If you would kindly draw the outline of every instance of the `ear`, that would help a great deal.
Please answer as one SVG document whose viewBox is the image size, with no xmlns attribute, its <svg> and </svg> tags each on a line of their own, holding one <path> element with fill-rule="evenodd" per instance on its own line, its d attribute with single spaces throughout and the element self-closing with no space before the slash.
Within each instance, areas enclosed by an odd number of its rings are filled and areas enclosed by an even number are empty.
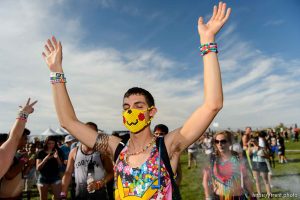
<svg viewBox="0 0 300 200">
<path fill-rule="evenodd" d="M 154 117 L 154 116 L 157 112 L 157 108 L 153 106 L 153 108 L 149 111 L 149 115 L 150 117 Z"/>
</svg>

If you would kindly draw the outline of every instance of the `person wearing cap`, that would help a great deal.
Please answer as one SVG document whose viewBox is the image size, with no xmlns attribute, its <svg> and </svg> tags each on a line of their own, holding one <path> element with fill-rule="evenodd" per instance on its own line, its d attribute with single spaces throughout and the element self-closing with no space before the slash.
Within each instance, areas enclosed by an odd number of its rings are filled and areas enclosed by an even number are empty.
<svg viewBox="0 0 300 200">
<path fill-rule="evenodd" d="M 20 106 L 19 105 L 20 109 L 17 115 L 16 120 L 11 130 L 7 140 L 0 146 L 0 180 L 5 173 L 6 173 L 10 166 L 14 158 L 18 145 L 19 141 L 22 136 L 28 116 L 34 111 L 33 107 L 36 103 L 37 101 L 30 103 L 30 98 L 29 98 L 24 106 Z"/>
<path fill-rule="evenodd" d="M 18 144 L 18 150 L 15 154 L 13 161 L 9 169 L 2 179 L 1 181 L 0 190 L 0 199 L 21 199 L 22 192 L 24 188 L 25 184 L 25 177 L 28 173 L 30 169 L 34 166 L 35 162 L 35 158 L 28 158 L 28 155 L 26 151 L 24 151 L 24 148 L 27 142 L 27 137 L 30 133 L 30 131 L 29 130 L 25 128 L 21 137 Z"/>
<path fill-rule="evenodd" d="M 60 147 L 64 155 L 64 164 L 67 165 L 67 162 L 69 154 L 71 149 L 71 145 L 75 142 L 76 139 L 71 135 L 67 135 L 66 137 L 65 135 L 65 141 L 64 145 L 63 145 Z"/>
</svg>

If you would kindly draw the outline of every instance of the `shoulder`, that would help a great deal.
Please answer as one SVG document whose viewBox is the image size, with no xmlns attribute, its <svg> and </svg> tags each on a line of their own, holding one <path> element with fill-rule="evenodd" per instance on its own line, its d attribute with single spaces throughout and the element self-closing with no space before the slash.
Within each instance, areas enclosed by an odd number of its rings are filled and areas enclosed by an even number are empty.
<svg viewBox="0 0 300 200">
<path fill-rule="evenodd" d="M 74 148 L 70 151 L 69 158 L 73 158 L 71 159 L 75 160 L 75 156 L 77 152 L 79 149 L 79 147 L 76 147 Z"/>
</svg>

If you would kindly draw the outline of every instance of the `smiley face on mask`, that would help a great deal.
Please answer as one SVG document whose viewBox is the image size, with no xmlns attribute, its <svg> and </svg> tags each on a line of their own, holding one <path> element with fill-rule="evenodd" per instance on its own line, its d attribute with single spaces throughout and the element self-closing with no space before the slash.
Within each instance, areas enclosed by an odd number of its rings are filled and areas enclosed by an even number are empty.
<svg viewBox="0 0 300 200">
<path fill-rule="evenodd" d="M 152 118 L 151 116 L 149 120 L 146 120 L 145 113 L 153 108 L 153 106 L 145 110 L 134 109 L 134 108 L 123 111 L 123 123 L 124 125 L 130 132 L 135 133 L 139 132 L 140 131 L 145 127 L 151 123 Z"/>
</svg>

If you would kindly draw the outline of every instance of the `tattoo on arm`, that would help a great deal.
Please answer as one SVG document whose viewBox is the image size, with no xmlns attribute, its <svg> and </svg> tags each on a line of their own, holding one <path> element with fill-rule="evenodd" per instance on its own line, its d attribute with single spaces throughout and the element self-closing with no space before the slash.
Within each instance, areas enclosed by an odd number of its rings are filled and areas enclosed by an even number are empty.
<svg viewBox="0 0 300 200">
<path fill-rule="evenodd" d="M 94 151 L 98 151 L 105 154 L 109 154 L 108 148 L 108 144 L 109 136 L 106 134 L 101 133 L 100 135 L 99 133 L 96 139 L 96 141 L 93 148 Z"/>
</svg>

